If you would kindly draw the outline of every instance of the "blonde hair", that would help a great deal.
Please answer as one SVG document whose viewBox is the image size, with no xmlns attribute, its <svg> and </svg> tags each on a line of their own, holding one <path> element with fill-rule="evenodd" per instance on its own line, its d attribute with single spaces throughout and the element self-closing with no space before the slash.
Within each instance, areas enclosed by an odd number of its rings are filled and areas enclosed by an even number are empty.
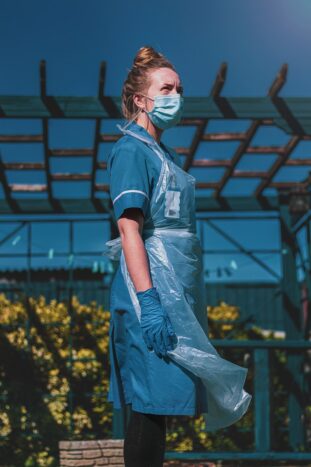
<svg viewBox="0 0 311 467">
<path fill-rule="evenodd" d="M 123 85 L 122 94 L 122 112 L 125 118 L 129 120 L 139 111 L 139 107 L 134 103 L 133 96 L 136 93 L 145 91 L 149 85 L 150 81 L 150 77 L 149 74 L 150 70 L 165 67 L 176 71 L 174 67 L 163 54 L 159 53 L 152 46 L 144 46 L 139 49 L 134 59 L 133 64 Z"/>
</svg>

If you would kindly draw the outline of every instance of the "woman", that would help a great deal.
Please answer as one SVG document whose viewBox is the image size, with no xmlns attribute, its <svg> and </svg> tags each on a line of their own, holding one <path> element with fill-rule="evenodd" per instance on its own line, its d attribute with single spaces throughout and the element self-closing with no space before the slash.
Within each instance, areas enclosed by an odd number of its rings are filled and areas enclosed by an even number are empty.
<svg viewBox="0 0 311 467">
<path fill-rule="evenodd" d="M 227 426 L 240 418 L 246 411 L 252 397 L 243 390 L 247 370 L 221 358 L 208 339 L 206 309 L 201 247 L 196 232 L 195 207 L 195 178 L 181 169 L 177 153 L 161 142 L 162 132 L 180 122 L 183 107 L 182 88 L 179 76 L 171 63 L 151 47 L 143 47 L 138 51 L 123 87 L 122 110 L 128 122 L 124 128 L 119 127 L 124 134 L 113 147 L 108 159 L 111 197 L 120 235 L 117 239 L 107 242 L 111 257 L 120 259 L 120 265 L 115 274 L 111 288 L 110 305 L 111 312 L 110 343 L 111 373 L 108 400 L 113 402 L 116 409 L 130 403 L 132 409 L 124 444 L 125 467 L 161 467 L 165 456 L 166 415 L 204 415 L 208 431 Z"/>
</svg>

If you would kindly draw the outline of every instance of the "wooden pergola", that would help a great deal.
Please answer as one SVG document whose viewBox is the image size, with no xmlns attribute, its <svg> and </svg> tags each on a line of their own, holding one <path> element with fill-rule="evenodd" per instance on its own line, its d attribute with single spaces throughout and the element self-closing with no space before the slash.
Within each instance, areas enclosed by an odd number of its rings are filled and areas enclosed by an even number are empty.
<svg viewBox="0 0 311 467">
<path fill-rule="evenodd" d="M 177 152 L 184 156 L 184 170 L 188 171 L 192 168 L 224 168 L 223 174 L 218 181 L 212 182 L 207 180 L 196 184 L 198 210 L 218 210 L 271 209 L 275 209 L 278 204 L 277 197 L 265 195 L 265 190 L 271 188 L 286 194 L 294 192 L 307 195 L 311 177 L 309 172 L 303 180 L 297 182 L 287 181 L 277 182 L 272 180 L 283 167 L 311 167 L 311 158 L 290 158 L 299 142 L 311 140 L 311 98 L 283 98 L 278 96 L 286 81 L 287 65 L 283 65 L 265 97 L 222 97 L 221 92 L 226 80 L 227 64 L 222 64 L 209 95 L 205 97 L 185 97 L 185 111 L 180 126 L 190 126 L 195 128 L 192 139 L 188 147 L 176 147 Z M 122 119 L 120 97 L 106 96 L 104 92 L 106 65 L 102 63 L 100 69 L 98 95 L 93 97 L 52 96 L 47 94 L 46 62 L 41 60 L 40 67 L 41 96 L 0 96 L 0 117 L 7 119 L 40 119 L 42 123 L 42 134 L 0 135 L 0 143 L 30 143 L 43 145 L 44 157 L 42 162 L 13 162 L 0 160 L 0 180 L 3 187 L 4 197 L 0 202 L 0 213 L 25 213 L 29 212 L 52 213 L 80 212 L 109 212 L 109 185 L 96 183 L 96 174 L 98 170 L 106 170 L 106 162 L 98 160 L 100 144 L 116 142 L 121 134 L 101 133 L 101 121 L 107 119 Z M 91 148 L 53 149 L 49 148 L 49 123 L 51 119 L 90 119 L 95 121 L 94 143 Z M 201 142 L 239 142 L 231 158 L 218 160 L 196 159 L 195 154 Z M 90 199 L 75 198 L 71 200 L 58 198 L 53 193 L 53 182 L 87 181 L 90 185 Z M 290 135 L 289 141 L 283 146 L 254 146 L 251 141 L 262 126 L 277 126 Z M 51 158 L 76 158 L 90 158 L 92 169 L 87 173 L 54 173 L 51 169 Z M 208 133 L 208 122 L 214 119 L 242 119 L 251 121 L 247 131 L 241 132 Z M 259 180 L 254 192 L 245 197 L 227 197 L 222 195 L 228 181 L 236 178 Z M 257 154 L 264 156 L 274 154 L 277 158 L 268 170 L 237 170 L 238 162 L 244 157 Z M 28 171 L 40 171 L 45 173 L 46 182 L 42 184 L 8 183 L 7 171 L 23 172 Z M 21 193 L 36 194 L 40 193 L 46 195 L 46 199 L 21 199 L 15 196 Z M 199 195 L 203 189 L 211 190 L 211 196 Z M 98 197 L 102 192 L 108 196 Z"/>
</svg>

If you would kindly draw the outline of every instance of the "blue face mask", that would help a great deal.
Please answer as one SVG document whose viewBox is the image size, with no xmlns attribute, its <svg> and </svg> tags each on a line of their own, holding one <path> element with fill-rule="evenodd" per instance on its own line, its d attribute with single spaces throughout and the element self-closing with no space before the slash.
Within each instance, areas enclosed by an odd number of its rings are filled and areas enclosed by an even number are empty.
<svg viewBox="0 0 311 467">
<path fill-rule="evenodd" d="M 155 126 L 161 129 L 167 129 L 177 124 L 180 120 L 182 115 L 183 109 L 184 99 L 181 95 L 177 93 L 178 94 L 162 95 L 158 95 L 152 98 L 143 94 L 146 97 L 154 101 L 154 108 L 150 111 L 145 111 Z"/>
</svg>

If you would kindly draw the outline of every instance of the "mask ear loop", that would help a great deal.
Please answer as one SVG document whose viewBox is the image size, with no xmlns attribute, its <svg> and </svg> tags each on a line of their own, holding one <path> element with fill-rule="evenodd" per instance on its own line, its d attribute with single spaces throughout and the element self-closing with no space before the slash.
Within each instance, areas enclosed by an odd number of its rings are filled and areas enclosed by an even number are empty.
<svg viewBox="0 0 311 467">
<path fill-rule="evenodd" d="M 123 132 L 138 116 L 143 110 L 144 109 L 140 108 L 138 110 L 130 120 L 122 127 L 122 126 L 118 124 L 116 125 L 118 129 L 122 131 Z"/>
<path fill-rule="evenodd" d="M 146 94 L 141 93 L 141 95 L 153 101 L 156 99 L 149 97 L 151 96 L 147 96 Z"/>
</svg>

